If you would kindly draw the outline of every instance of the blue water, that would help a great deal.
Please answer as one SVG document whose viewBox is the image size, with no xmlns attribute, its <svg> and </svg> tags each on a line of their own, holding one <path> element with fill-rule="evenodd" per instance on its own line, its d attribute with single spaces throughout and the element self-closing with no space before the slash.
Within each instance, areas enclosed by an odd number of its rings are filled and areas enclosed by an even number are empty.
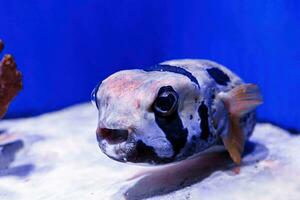
<svg viewBox="0 0 300 200">
<path fill-rule="evenodd" d="M 265 104 L 258 109 L 260 119 L 272 121 L 287 127 L 300 129 L 300 110 L 299 106 L 300 92 L 300 1 L 294 0 L 281 0 L 267 1 L 261 0 L 243 1 L 239 0 L 183 1 L 147 1 L 133 0 L 125 1 L 83 0 L 29 0 L 25 1 L 17 0 L 0 0 L 0 37 L 6 42 L 6 52 L 12 52 L 24 76 L 24 89 L 11 106 L 7 117 L 29 116 L 59 109 L 72 104 L 89 100 L 91 91 L 100 80 L 112 73 L 121 69 L 152 65 L 161 61 L 177 58 L 205 58 L 214 60 L 227 66 L 248 82 L 256 83 L 260 86 L 265 98 Z"/>
</svg>

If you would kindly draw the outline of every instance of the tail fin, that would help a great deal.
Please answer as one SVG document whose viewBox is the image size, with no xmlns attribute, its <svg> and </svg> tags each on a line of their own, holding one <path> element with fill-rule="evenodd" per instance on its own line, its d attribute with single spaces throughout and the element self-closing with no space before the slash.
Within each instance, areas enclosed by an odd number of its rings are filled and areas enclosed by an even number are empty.
<svg viewBox="0 0 300 200">
<path fill-rule="evenodd" d="M 251 84 L 246 84 L 238 86 L 229 92 L 221 95 L 222 101 L 223 99 L 224 104 L 228 111 L 229 115 L 229 130 L 228 135 L 222 137 L 225 147 L 228 151 L 231 157 L 236 164 L 241 164 L 241 156 L 244 150 L 245 136 L 241 127 L 240 126 L 240 118 L 249 112 L 255 109 L 258 105 L 262 104 L 262 97 L 259 90 L 258 86 Z"/>
</svg>

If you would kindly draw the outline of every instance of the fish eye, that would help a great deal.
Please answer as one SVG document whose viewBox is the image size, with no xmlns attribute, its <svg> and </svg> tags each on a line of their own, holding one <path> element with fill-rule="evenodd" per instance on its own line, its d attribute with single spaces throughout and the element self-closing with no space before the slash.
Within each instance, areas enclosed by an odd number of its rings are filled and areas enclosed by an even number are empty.
<svg viewBox="0 0 300 200">
<path fill-rule="evenodd" d="M 167 116 L 172 114 L 177 109 L 178 101 L 178 94 L 174 91 L 172 87 L 168 86 L 161 88 L 161 89 L 153 105 L 153 108 L 154 112 L 162 116 Z"/>
</svg>

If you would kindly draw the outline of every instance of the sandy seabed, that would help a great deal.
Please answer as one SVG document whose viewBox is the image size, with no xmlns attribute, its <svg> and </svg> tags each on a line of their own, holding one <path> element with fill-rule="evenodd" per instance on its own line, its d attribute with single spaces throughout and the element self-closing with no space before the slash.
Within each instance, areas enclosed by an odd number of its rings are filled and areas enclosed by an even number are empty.
<svg viewBox="0 0 300 200">
<path fill-rule="evenodd" d="M 12 120 L 4 120 L 0 122 L 0 181 L 0 200 L 24 200 L 48 199 L 83 200 L 127 199 L 131 200 L 144 198 L 164 200 L 207 200 L 241 200 L 245 199 L 266 200 L 300 200 L 300 136 L 290 134 L 285 130 L 269 124 L 257 124 L 254 133 L 246 147 L 246 153 L 240 168 L 233 165 L 228 155 L 222 148 L 216 147 L 195 158 L 172 165 L 156 167 L 150 167 L 119 163 L 108 158 L 98 148 L 95 136 L 95 132 L 97 121 L 97 110 L 89 104 L 82 104 L 59 111 L 31 118 Z"/>
</svg>

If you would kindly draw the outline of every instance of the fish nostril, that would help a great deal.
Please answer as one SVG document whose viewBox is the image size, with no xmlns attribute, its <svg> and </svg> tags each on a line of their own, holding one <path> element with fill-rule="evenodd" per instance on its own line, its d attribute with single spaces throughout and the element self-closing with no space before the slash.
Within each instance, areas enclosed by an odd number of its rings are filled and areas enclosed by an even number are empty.
<svg viewBox="0 0 300 200">
<path fill-rule="evenodd" d="M 129 131 L 125 129 L 115 129 L 99 128 L 101 129 L 97 129 L 97 135 L 101 138 L 105 140 L 110 144 L 117 144 L 121 143 L 125 141 L 127 141 L 128 137 Z"/>
</svg>

